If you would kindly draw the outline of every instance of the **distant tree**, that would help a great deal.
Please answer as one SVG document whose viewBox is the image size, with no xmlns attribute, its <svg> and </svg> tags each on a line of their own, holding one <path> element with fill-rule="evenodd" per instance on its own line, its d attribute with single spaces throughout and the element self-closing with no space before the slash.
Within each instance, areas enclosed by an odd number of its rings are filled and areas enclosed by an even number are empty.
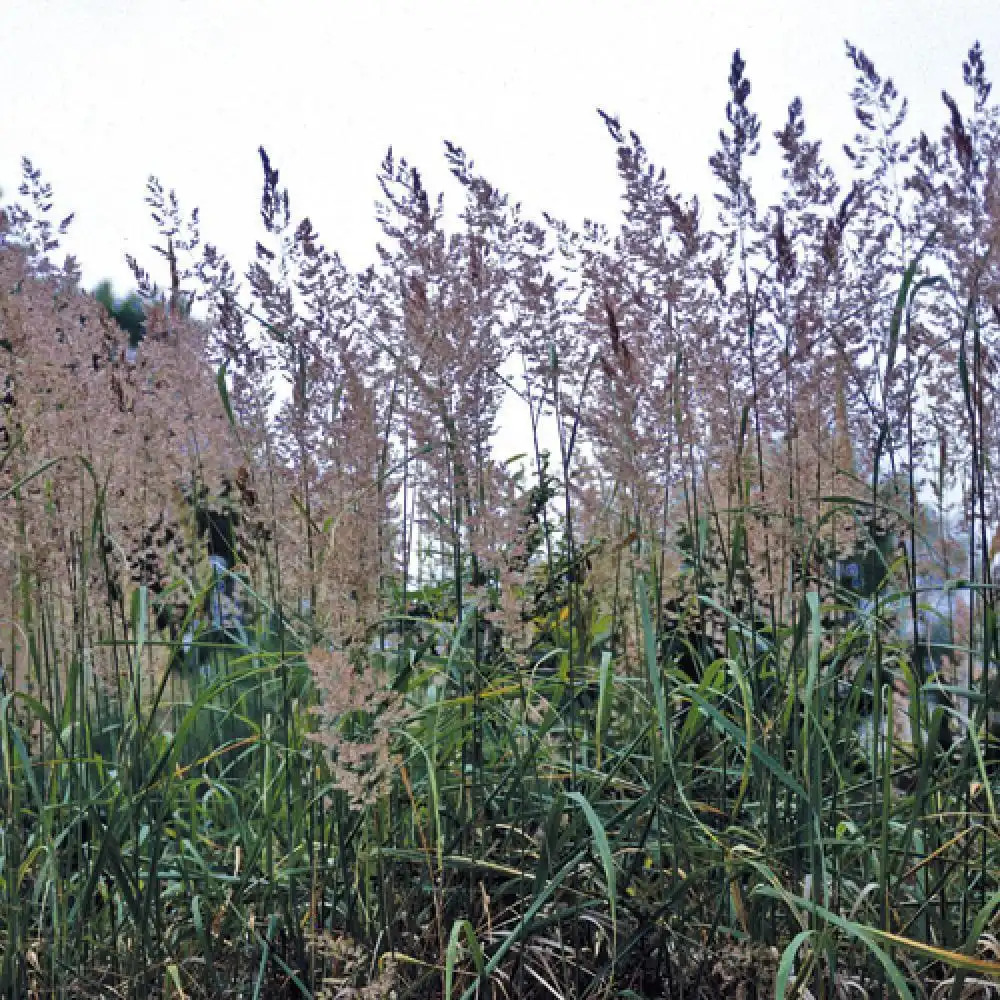
<svg viewBox="0 0 1000 1000">
<path fill-rule="evenodd" d="M 133 348 L 137 347 L 145 335 L 145 312 L 139 295 L 133 291 L 123 298 L 116 298 L 111 281 L 105 280 L 95 287 L 92 294 L 97 301 L 102 304 L 116 323 L 129 336 L 129 346 Z"/>
</svg>

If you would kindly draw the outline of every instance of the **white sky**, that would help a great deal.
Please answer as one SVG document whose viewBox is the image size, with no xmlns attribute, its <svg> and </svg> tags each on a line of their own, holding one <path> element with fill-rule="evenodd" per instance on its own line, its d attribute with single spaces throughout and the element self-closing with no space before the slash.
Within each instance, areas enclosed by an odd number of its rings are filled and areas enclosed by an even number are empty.
<svg viewBox="0 0 1000 1000">
<path fill-rule="evenodd" d="M 312 0 L 0 0 L 0 186 L 8 198 L 17 192 L 20 155 L 28 154 L 54 187 L 58 215 L 77 212 L 68 247 L 81 259 L 87 286 L 110 276 L 120 292 L 131 286 L 123 254 L 132 251 L 163 281 L 149 247 L 155 235 L 142 197 L 151 172 L 177 191 L 184 208 L 201 207 L 204 239 L 219 245 L 242 273 L 259 233 L 260 164 L 255 150 L 263 143 L 290 189 L 294 216 L 309 215 L 328 245 L 358 269 L 374 259 L 376 171 L 388 145 L 421 169 L 429 188 L 455 195 L 443 159 L 442 139 L 462 144 L 488 178 L 532 209 L 545 208 L 575 224 L 587 216 L 613 222 L 619 202 L 614 147 L 594 109 L 600 105 L 636 130 L 681 194 L 713 190 L 707 162 L 723 120 L 731 53 L 740 46 L 753 86 L 751 105 L 761 116 L 766 148 L 794 95 L 804 99 L 807 125 L 832 157 L 854 130 L 849 95 L 854 73 L 844 53 L 845 36 L 861 46 L 911 100 L 913 126 L 937 134 L 944 119 L 940 90 L 961 91 L 961 60 L 977 37 L 1000 87 L 1000 3 L 975 0 L 794 0 L 790 2 L 519 0 Z"/>
</svg>

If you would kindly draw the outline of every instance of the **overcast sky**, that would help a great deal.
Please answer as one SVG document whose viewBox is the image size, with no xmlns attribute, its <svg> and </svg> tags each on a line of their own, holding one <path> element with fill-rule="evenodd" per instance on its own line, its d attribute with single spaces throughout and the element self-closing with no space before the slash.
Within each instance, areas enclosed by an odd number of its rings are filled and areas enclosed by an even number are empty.
<svg viewBox="0 0 1000 1000">
<path fill-rule="evenodd" d="M 20 156 L 29 155 L 54 186 L 59 214 L 77 213 L 69 246 L 82 262 L 87 286 L 109 276 L 121 291 L 129 284 L 126 250 L 154 269 L 159 261 L 147 249 L 154 235 L 142 197 L 151 172 L 177 191 L 184 207 L 201 207 L 204 238 L 224 248 L 242 273 L 257 237 L 261 171 L 256 149 L 263 143 L 291 191 L 293 215 L 308 214 L 328 244 L 358 269 L 374 259 L 376 171 L 388 145 L 422 169 L 428 186 L 453 194 L 441 150 L 446 137 L 465 147 L 488 178 L 532 209 L 544 208 L 575 223 L 587 216 L 612 222 L 619 207 L 614 148 L 595 110 L 602 107 L 636 130 L 682 194 L 713 190 L 708 164 L 723 117 L 731 51 L 741 48 L 753 86 L 750 106 L 761 115 L 766 146 L 794 95 L 803 97 L 808 128 L 834 152 L 855 131 L 849 97 L 854 73 L 844 53 L 845 37 L 859 45 L 911 100 L 913 126 L 937 134 L 944 119 L 940 90 L 961 91 L 961 63 L 972 42 L 982 39 L 989 72 L 1000 81 L 1000 3 L 995 0 L 793 0 L 786 2 L 579 0 L 392 0 L 229 0 L 0 0 L 0 187 L 9 198 L 18 186 Z"/>
</svg>

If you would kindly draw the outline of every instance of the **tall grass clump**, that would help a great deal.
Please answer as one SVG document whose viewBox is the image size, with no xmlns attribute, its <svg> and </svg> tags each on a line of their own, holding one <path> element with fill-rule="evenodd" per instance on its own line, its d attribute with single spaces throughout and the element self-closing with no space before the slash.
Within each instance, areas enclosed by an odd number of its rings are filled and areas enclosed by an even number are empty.
<svg viewBox="0 0 1000 1000">
<path fill-rule="evenodd" d="M 162 238 L 163 285 L 131 258 L 138 294 L 117 306 L 107 285 L 88 295 L 72 258 L 59 265 L 50 189 L 27 160 L 21 196 L 0 214 L 0 494 L 5 516 L 0 552 L 0 987 L 10 996 L 459 997 L 988 996 L 1000 974 L 997 626 L 993 566 L 998 547 L 996 350 L 1000 329 L 1000 119 L 977 43 L 938 139 L 907 134 L 906 103 L 861 50 L 849 44 L 859 134 L 847 148 L 851 178 L 838 179 L 796 98 L 773 136 L 782 157 L 783 195 L 763 208 L 752 184 L 763 138 L 745 62 L 735 53 L 713 170 L 715 213 L 675 192 L 634 131 L 604 113 L 625 195 L 620 229 L 531 219 L 450 142 L 445 151 L 464 203 L 456 225 L 413 166 L 389 152 L 381 166 L 377 263 L 352 273 L 292 203 L 264 149 L 260 242 L 241 277 L 155 178 L 146 197 Z M 500 446 L 515 426 L 520 455 Z"/>
</svg>

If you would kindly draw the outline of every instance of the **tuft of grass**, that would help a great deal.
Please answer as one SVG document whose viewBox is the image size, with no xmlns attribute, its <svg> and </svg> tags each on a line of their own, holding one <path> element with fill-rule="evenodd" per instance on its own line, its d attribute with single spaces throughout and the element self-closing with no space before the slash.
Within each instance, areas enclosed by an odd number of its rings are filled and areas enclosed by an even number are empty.
<svg viewBox="0 0 1000 1000">
<path fill-rule="evenodd" d="M 451 142 L 445 152 L 465 204 L 456 230 L 413 166 L 389 153 L 381 167 L 383 245 L 377 266 L 354 275 L 292 205 L 263 149 L 262 235 L 244 285 L 158 180 L 147 191 L 168 271 L 163 289 L 133 260 L 138 297 L 89 296 L 52 259 L 51 191 L 27 162 L 23 203 L 0 213 L 0 499 L 8 516 L 0 549 L 0 990 L 16 996 L 673 996 L 971 995 L 997 976 L 997 635 L 993 575 L 996 509 L 993 359 L 1000 315 L 995 283 L 1000 125 L 977 44 L 939 141 L 906 138 L 905 102 L 860 49 L 849 45 L 859 129 L 850 184 L 837 181 L 796 100 L 776 134 L 786 186 L 777 205 L 760 207 L 751 180 L 762 137 L 745 60 L 734 54 L 720 143 L 710 162 L 720 190 L 717 223 L 672 190 L 637 135 L 607 114 L 627 206 L 620 232 L 529 219 Z M 524 429 L 524 454 L 508 460 L 497 443 L 508 421 Z"/>
</svg>

